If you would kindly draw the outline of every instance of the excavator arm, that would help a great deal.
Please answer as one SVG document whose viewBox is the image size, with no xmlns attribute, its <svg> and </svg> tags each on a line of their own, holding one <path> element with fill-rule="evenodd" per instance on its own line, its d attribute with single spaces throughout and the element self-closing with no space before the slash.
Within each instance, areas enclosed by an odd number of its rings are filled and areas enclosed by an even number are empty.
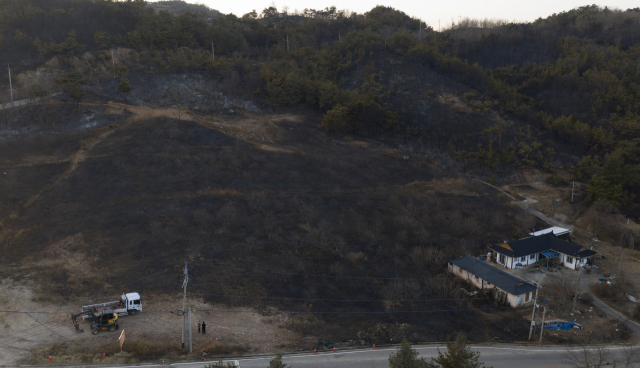
<svg viewBox="0 0 640 368">
<path fill-rule="evenodd" d="M 74 325 L 76 332 L 83 332 L 83 331 L 80 327 L 77 318 L 80 317 L 85 317 L 85 316 L 90 319 L 89 320 L 93 322 L 96 320 L 96 316 L 93 311 L 89 310 L 90 311 L 85 311 L 77 313 L 71 315 L 72 321 Z"/>
</svg>

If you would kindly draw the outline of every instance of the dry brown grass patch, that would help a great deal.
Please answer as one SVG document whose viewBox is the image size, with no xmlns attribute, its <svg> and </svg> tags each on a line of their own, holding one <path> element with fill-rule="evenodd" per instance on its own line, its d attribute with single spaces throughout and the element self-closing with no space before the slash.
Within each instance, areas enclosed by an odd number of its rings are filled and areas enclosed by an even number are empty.
<svg viewBox="0 0 640 368">
<path fill-rule="evenodd" d="M 91 258 L 84 254 L 73 250 L 76 249 L 85 249 L 89 246 L 84 242 L 84 237 L 80 233 L 50 244 L 39 256 L 28 256 L 22 259 L 21 263 L 28 274 L 37 275 L 38 282 L 34 295 L 34 301 L 48 301 L 60 304 L 64 299 L 60 294 L 60 288 L 71 289 L 71 295 L 83 292 L 89 289 L 97 291 L 109 288 L 106 277 L 93 267 L 88 266 L 96 262 L 97 258 Z"/>
<path fill-rule="evenodd" d="M 125 343 L 122 353 L 117 343 L 110 343 L 88 349 L 81 344 L 60 343 L 36 348 L 34 352 L 20 361 L 21 364 L 42 364 L 47 361 L 49 356 L 53 358 L 53 363 L 58 364 L 99 363 L 134 363 L 151 360 L 164 359 L 170 360 L 177 359 L 184 355 L 183 350 L 178 343 L 161 342 L 144 340 L 128 340 Z M 102 360 L 102 353 L 106 355 L 106 359 Z M 225 349 L 231 351 L 235 351 L 232 349 Z"/>
</svg>

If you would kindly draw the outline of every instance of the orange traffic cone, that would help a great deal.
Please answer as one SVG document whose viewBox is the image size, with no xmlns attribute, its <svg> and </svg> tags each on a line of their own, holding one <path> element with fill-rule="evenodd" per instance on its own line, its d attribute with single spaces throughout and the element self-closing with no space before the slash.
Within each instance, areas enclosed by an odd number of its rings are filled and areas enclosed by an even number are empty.
<svg viewBox="0 0 640 368">
<path fill-rule="evenodd" d="M 49 357 L 48 361 L 51 362 L 52 360 L 52 356 L 49 356 Z"/>
<path fill-rule="evenodd" d="M 317 354 L 315 347 L 313 353 L 313 354 Z"/>
<path fill-rule="evenodd" d="M 373 350 L 377 349 L 376 348 L 375 344 L 373 344 Z"/>
<path fill-rule="evenodd" d="M 106 355 L 104 352 L 102 358 L 103 360 L 106 359 Z"/>
<path fill-rule="evenodd" d="M 335 354 L 336 350 L 336 347 L 333 347 L 333 351 Z"/>
</svg>

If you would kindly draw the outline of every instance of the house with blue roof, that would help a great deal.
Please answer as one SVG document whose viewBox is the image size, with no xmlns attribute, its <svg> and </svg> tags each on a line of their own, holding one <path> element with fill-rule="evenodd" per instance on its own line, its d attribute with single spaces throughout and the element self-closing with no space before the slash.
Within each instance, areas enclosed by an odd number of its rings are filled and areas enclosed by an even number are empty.
<svg viewBox="0 0 640 368">
<path fill-rule="evenodd" d="M 523 267 L 527 265 L 534 264 L 543 259 L 558 258 L 560 265 L 566 267 L 578 270 L 587 264 L 587 260 L 598 253 L 581 245 L 561 239 L 552 232 L 548 232 L 541 235 L 535 236 L 488 247 L 492 251 L 491 260 L 507 268 L 511 269 Z"/>
<path fill-rule="evenodd" d="M 531 303 L 534 298 L 534 294 L 536 286 L 505 271 L 493 266 L 482 260 L 468 255 L 449 260 L 448 267 L 449 272 L 450 272 L 482 290 L 491 289 L 495 298 L 513 307 L 517 307 Z"/>
</svg>

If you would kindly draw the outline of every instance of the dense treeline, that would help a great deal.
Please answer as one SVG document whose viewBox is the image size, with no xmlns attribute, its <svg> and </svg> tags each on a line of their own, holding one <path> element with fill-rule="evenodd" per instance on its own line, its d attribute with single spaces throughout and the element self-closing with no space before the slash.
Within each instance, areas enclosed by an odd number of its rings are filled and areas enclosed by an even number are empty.
<svg viewBox="0 0 640 368">
<path fill-rule="evenodd" d="M 520 100 L 517 104 L 538 131 L 560 143 L 564 152 L 581 157 L 580 161 L 573 166 L 573 172 L 577 179 L 591 180 L 589 191 L 593 198 L 604 199 L 617 205 L 622 203 L 631 204 L 640 187 L 639 147 L 640 67 L 640 8 L 617 11 L 592 5 L 553 15 L 545 19 L 539 19 L 530 24 L 510 24 L 484 29 L 468 20 L 448 30 L 449 40 L 447 53 L 487 67 L 491 74 L 502 82 L 514 87 Z M 634 216 L 640 215 L 636 205 L 625 208 Z"/>
<path fill-rule="evenodd" d="M 132 31 L 142 19 L 144 12 L 154 11 L 147 8 L 143 0 L 135 0 L 120 2 L 108 0 L 82 1 L 60 0 L 5 0 L 0 5 L 0 59 L 3 63 L 12 62 L 17 64 L 16 60 L 32 60 L 58 54 L 72 55 L 94 47 L 93 39 L 95 32 L 106 31 L 114 35 L 113 43 L 122 43 L 127 32 Z"/>
<path fill-rule="evenodd" d="M 329 8 L 292 14 L 270 7 L 238 17 L 208 12 L 183 12 L 179 2 L 164 2 L 178 11 L 153 10 L 142 0 L 6 0 L 0 6 L 0 62 L 14 62 L 18 59 L 41 63 L 56 55 L 67 59 L 86 52 L 126 46 L 134 51 L 137 67 L 130 66 L 132 72 L 157 73 L 188 70 L 206 70 L 216 82 L 227 85 L 226 92 L 261 98 L 269 107 L 307 106 L 322 112 L 327 130 L 360 134 L 421 147 L 452 152 L 463 170 L 482 168 L 487 177 L 499 177 L 515 169 L 532 166 L 554 171 L 562 168 L 571 170 L 576 178 L 590 181 L 591 197 L 631 208 L 640 185 L 640 129 L 639 120 L 640 86 L 640 9 L 614 10 L 591 5 L 564 12 L 530 23 L 483 22 L 467 19 L 441 33 L 393 8 L 379 6 L 362 15 Z M 215 44 L 215 61 L 211 57 L 211 42 Z"/>
</svg>

